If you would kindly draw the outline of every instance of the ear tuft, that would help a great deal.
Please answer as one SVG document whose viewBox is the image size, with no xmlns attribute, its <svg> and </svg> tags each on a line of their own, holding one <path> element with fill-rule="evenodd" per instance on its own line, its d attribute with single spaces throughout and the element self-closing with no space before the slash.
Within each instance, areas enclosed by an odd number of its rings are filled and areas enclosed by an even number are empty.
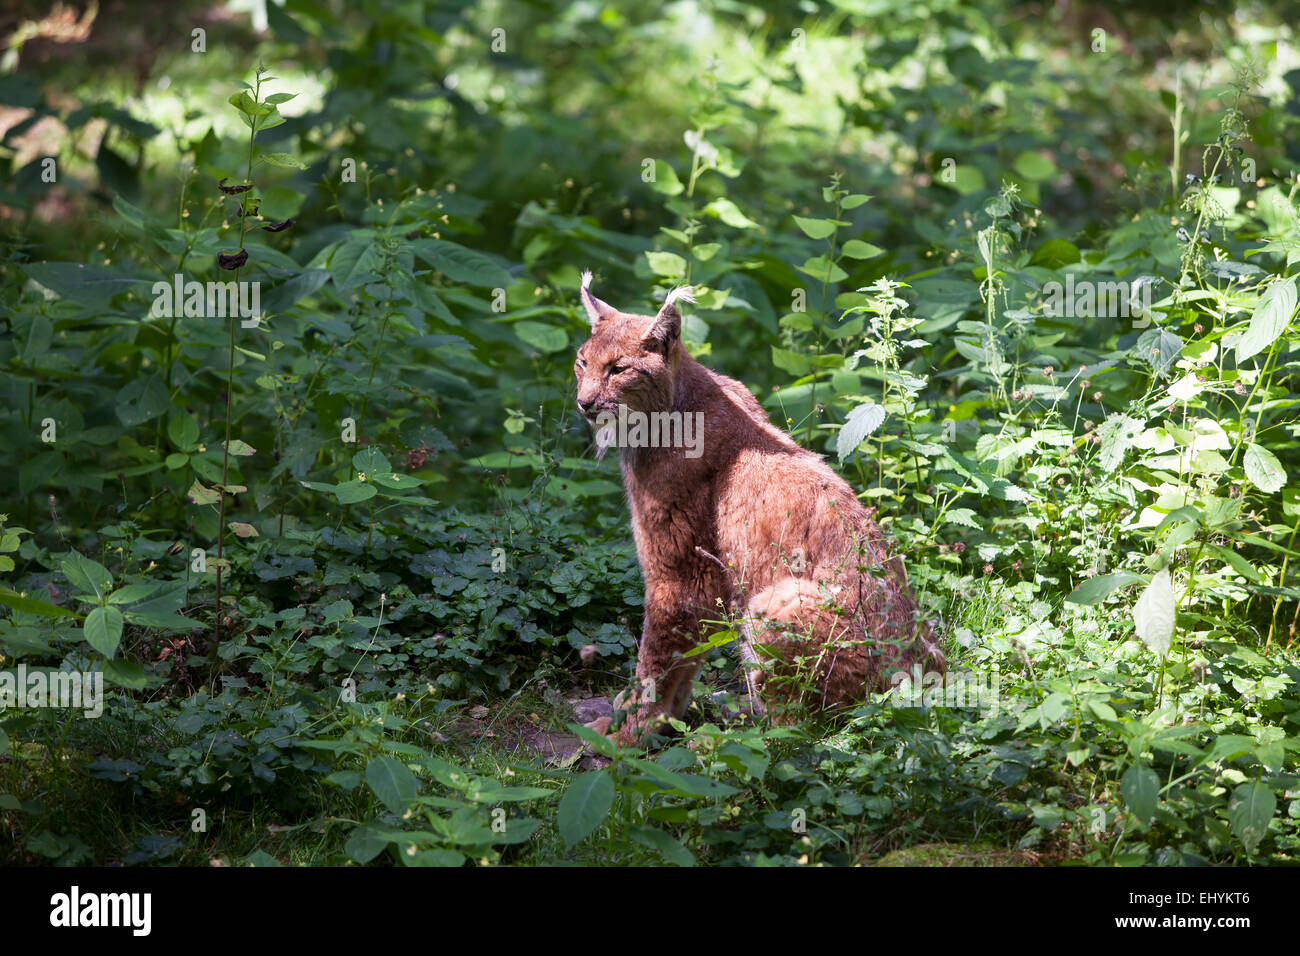
<svg viewBox="0 0 1300 956">
<path fill-rule="evenodd" d="M 669 291 L 646 337 L 646 343 L 655 343 L 665 348 L 680 335 L 681 317 L 676 302 L 695 302 L 691 286 L 677 286 Z"/>
<path fill-rule="evenodd" d="M 589 287 L 592 280 L 592 274 L 590 270 L 584 270 L 581 276 L 580 298 L 588 315 L 592 331 L 594 332 L 600 324 L 616 314 L 615 309 L 596 297 L 590 292 Z"/>
<path fill-rule="evenodd" d="M 666 296 L 661 311 L 671 308 L 675 308 L 675 304 L 679 301 L 693 304 L 695 300 L 692 286 L 685 286 L 679 285 L 670 290 Z"/>
</svg>

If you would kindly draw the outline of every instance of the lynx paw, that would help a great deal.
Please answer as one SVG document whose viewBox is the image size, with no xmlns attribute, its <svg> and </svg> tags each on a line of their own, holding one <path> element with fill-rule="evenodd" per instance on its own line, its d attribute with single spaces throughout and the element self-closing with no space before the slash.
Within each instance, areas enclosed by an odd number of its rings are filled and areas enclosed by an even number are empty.
<svg viewBox="0 0 1300 956">
<path fill-rule="evenodd" d="M 601 735 L 609 736 L 609 728 L 611 721 L 611 716 L 603 716 L 583 725 Z"/>
</svg>

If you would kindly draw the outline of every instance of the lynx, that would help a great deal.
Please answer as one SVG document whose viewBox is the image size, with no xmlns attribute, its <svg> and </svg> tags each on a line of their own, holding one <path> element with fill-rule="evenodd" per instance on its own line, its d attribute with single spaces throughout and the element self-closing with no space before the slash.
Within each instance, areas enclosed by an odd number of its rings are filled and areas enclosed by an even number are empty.
<svg viewBox="0 0 1300 956">
<path fill-rule="evenodd" d="M 682 656 L 719 628 L 706 623 L 739 617 L 752 691 L 779 707 L 796 700 L 817 710 L 863 700 L 869 692 L 888 689 L 892 673 L 916 664 L 942 672 L 943 659 L 919 613 L 899 558 L 846 482 L 819 457 L 773 425 L 747 387 L 696 362 L 681 345 L 679 302 L 694 301 L 686 288 L 672 290 L 655 316 L 622 313 L 591 294 L 591 272 L 583 273 L 580 297 L 591 324 L 591 336 L 577 351 L 575 367 L 578 409 L 595 426 L 598 454 L 617 444 L 637 554 L 645 585 L 645 612 L 635 675 L 643 691 L 629 697 L 627 719 L 617 731 L 617 741 L 630 746 L 686 711 L 699 656 Z M 766 650 L 775 667 L 765 674 L 754 673 L 753 641 Z M 696 424 L 698 442 L 672 441 L 687 436 L 687 422 Z M 607 733 L 609 717 L 590 725 Z"/>
</svg>

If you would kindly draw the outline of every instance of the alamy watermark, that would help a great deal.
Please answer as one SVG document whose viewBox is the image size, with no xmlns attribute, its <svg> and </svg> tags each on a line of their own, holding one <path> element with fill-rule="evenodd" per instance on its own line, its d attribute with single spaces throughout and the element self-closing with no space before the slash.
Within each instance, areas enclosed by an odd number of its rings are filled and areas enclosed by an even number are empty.
<svg viewBox="0 0 1300 956">
<path fill-rule="evenodd" d="M 598 459 L 611 447 L 624 448 L 684 448 L 686 459 L 701 458 L 703 450 L 704 412 L 643 412 L 629 409 L 621 403 L 616 411 L 600 411 L 596 417 L 596 442 Z"/>
<path fill-rule="evenodd" d="M 1147 325 L 1151 318 L 1153 278 L 1148 276 L 1139 277 L 1131 282 L 1076 280 L 1074 274 L 1068 273 L 1064 284 L 1057 281 L 1048 282 L 1043 287 L 1046 314 L 1053 317 L 1104 318 L 1142 318 Z"/>
<path fill-rule="evenodd" d="M 60 708 L 81 709 L 87 718 L 99 718 L 103 712 L 103 672 L 81 672 L 35 669 L 29 672 L 25 664 L 19 664 L 16 671 L 0 671 L 0 713 L 10 708 Z"/>
<path fill-rule="evenodd" d="M 982 713 L 998 713 L 1000 705 L 1000 674 L 996 669 L 990 674 L 965 671 L 943 673 L 923 670 L 920 663 L 915 663 L 910 670 L 899 670 L 891 676 L 890 704 L 895 707 L 931 707 L 976 708 Z"/>
<path fill-rule="evenodd" d="M 151 290 L 154 296 L 150 314 L 156 318 L 190 317 L 195 318 L 213 317 L 217 318 L 240 317 L 242 328 L 256 328 L 260 320 L 260 281 L 233 280 L 225 282 L 186 280 L 181 273 L 176 273 L 171 281 L 162 280 L 154 283 Z"/>
</svg>

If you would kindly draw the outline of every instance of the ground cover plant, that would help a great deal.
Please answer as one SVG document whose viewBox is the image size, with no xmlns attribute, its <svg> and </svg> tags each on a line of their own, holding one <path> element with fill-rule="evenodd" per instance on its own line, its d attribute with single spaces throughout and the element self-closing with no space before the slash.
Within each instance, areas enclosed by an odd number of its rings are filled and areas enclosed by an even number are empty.
<svg viewBox="0 0 1300 956">
<path fill-rule="evenodd" d="M 0 714 L 0 860 L 12 864 L 417 865 L 1288 864 L 1300 857 L 1300 485 L 1297 287 L 1300 259 L 1300 41 L 1281 4 L 1170 5 L 854 0 L 807 3 L 360 3 L 178 4 L 145 18 L 107 0 L 97 6 L 20 4 L 0 17 L 0 367 L 0 674 L 100 674 L 103 713 L 9 701 Z M 893 538 L 950 662 L 947 686 L 917 676 L 847 712 L 778 723 L 744 715 L 734 623 L 721 614 L 679 736 L 650 751 L 621 749 L 582 725 L 632 680 L 643 597 L 615 455 L 599 460 L 573 399 L 572 359 L 588 328 L 576 290 L 590 267 L 606 299 L 650 312 L 674 284 L 695 287 L 682 335 L 693 356 L 750 386 L 775 423 L 835 465 Z"/>
</svg>

